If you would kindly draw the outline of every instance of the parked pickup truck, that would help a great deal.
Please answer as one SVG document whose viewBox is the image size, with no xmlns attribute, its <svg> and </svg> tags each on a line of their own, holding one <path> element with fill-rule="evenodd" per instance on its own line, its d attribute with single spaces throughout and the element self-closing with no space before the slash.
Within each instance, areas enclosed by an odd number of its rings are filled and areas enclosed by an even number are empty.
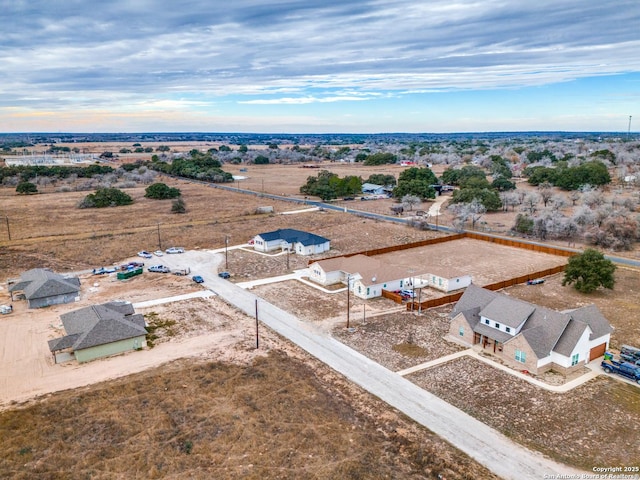
<svg viewBox="0 0 640 480">
<path fill-rule="evenodd" d="M 613 360 L 607 360 L 600 363 L 605 372 L 609 374 L 614 373 L 624 376 L 631 379 L 640 384 L 640 367 L 630 363 L 626 362 L 620 362 Z"/>
<path fill-rule="evenodd" d="M 627 362 L 633 363 L 636 365 L 640 365 L 640 349 L 630 346 L 626 345 L 622 345 L 620 352 L 621 359 Z"/>
</svg>

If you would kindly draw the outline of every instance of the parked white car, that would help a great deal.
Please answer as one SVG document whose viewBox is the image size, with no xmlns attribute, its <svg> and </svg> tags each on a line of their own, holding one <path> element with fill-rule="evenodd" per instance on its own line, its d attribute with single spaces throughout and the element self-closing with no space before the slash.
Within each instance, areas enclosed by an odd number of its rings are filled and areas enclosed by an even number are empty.
<svg viewBox="0 0 640 480">
<path fill-rule="evenodd" d="M 154 255 L 158 257 L 162 257 L 164 255 L 162 251 L 160 250 L 158 250 L 154 252 Z"/>
<path fill-rule="evenodd" d="M 180 247 L 171 247 L 167 249 L 166 248 L 166 253 L 169 254 L 175 254 L 184 253 L 184 248 Z"/>
<path fill-rule="evenodd" d="M 163 273 L 170 273 L 170 269 L 166 266 L 162 265 L 155 265 L 148 268 L 149 273 L 150 272 Z"/>
<path fill-rule="evenodd" d="M 153 257 L 154 256 L 150 253 L 146 251 L 141 251 L 137 253 L 137 255 L 143 258 L 147 258 L 148 259 Z"/>
</svg>

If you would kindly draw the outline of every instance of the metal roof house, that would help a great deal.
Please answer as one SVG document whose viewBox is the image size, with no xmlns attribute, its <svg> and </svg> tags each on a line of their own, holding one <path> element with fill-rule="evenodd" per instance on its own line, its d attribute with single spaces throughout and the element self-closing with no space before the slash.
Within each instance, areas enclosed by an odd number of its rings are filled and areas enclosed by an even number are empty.
<svg viewBox="0 0 640 480">
<path fill-rule="evenodd" d="M 284 251 L 288 250 L 301 255 L 309 255 L 322 253 L 330 249 L 330 240 L 315 234 L 293 229 L 280 229 L 278 230 L 259 234 L 254 237 L 254 250 L 263 252 L 267 252 L 279 250 Z"/>
<path fill-rule="evenodd" d="M 552 369 L 565 373 L 579 368 L 590 361 L 603 355 L 609 344 L 612 327 L 596 306 L 592 305 L 561 312 L 542 307 L 476 286 L 472 284 L 465 291 L 450 314 L 451 320 L 449 336 L 469 346 L 478 345 L 486 352 L 492 353 L 511 366 L 538 374 Z"/>
<path fill-rule="evenodd" d="M 127 302 L 110 302 L 103 304 L 90 306 L 60 315 L 66 334 L 62 337 L 48 341 L 50 351 L 59 359 L 59 353 L 65 351 L 73 356 L 80 363 L 143 348 L 146 344 L 146 335 L 145 322 L 143 314 L 136 314 L 131 303 Z"/>
<path fill-rule="evenodd" d="M 48 269 L 38 268 L 24 272 L 18 281 L 9 285 L 9 291 L 13 300 L 13 293 L 22 292 L 26 298 L 29 308 L 39 308 L 57 304 L 70 303 L 79 300 L 80 284 L 79 278 L 75 277 L 67 278 Z"/>
</svg>

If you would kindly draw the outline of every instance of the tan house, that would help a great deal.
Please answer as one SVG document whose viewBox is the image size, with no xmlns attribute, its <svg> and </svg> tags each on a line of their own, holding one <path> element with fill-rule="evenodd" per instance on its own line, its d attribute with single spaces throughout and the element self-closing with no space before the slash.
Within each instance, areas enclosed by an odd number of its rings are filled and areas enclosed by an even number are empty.
<svg viewBox="0 0 640 480">
<path fill-rule="evenodd" d="M 349 257 L 341 257 L 318 261 L 310 265 L 310 280 L 325 286 L 334 284 L 351 282 L 351 290 L 357 296 L 364 299 L 380 297 L 383 289 L 392 291 L 404 289 L 408 282 L 406 269 L 393 266 L 373 257 L 360 254 Z"/>
<path fill-rule="evenodd" d="M 465 291 L 451 313 L 450 336 L 470 346 L 479 345 L 483 350 L 496 356 L 512 367 L 539 374 L 551 369 L 566 373 L 582 366 L 586 363 L 603 355 L 609 344 L 612 327 L 596 306 L 592 305 L 561 312 L 542 307 L 476 286 L 472 284 Z"/>
</svg>

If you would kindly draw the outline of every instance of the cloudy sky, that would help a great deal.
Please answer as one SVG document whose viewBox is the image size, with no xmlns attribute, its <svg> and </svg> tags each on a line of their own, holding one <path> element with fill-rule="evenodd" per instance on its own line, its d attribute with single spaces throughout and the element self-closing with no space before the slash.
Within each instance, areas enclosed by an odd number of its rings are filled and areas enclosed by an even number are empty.
<svg viewBox="0 0 640 480">
<path fill-rule="evenodd" d="M 121 132 L 150 131 L 271 132 L 444 132 L 554 130 L 581 131 L 627 131 L 629 116 L 640 125 L 640 2 L 636 0 L 107 0 L 0 0 L 3 31 L 0 40 L 0 132 Z"/>
</svg>

